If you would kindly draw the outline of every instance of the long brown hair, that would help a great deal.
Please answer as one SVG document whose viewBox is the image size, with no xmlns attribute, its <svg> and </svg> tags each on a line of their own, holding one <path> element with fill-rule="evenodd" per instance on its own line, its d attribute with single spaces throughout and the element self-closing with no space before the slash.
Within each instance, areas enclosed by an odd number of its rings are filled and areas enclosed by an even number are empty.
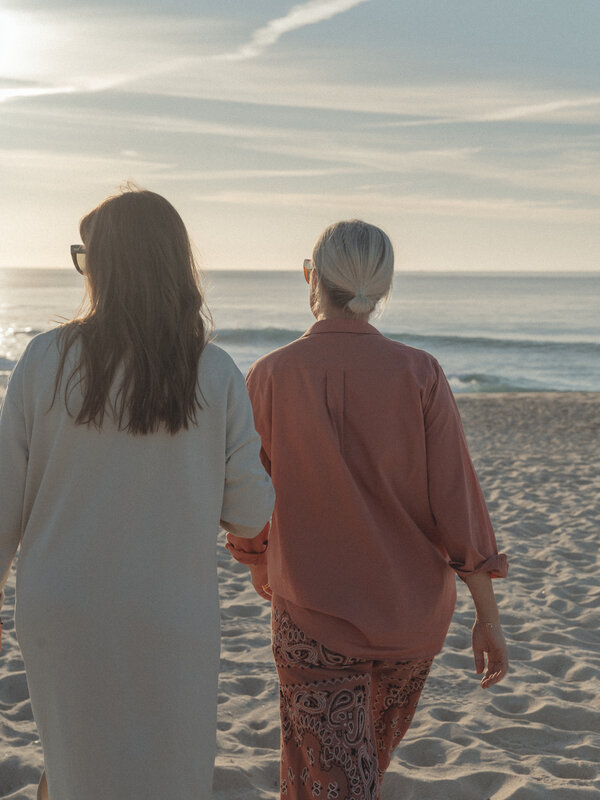
<svg viewBox="0 0 600 800">
<path fill-rule="evenodd" d="M 201 407 L 197 382 L 198 364 L 209 334 L 212 322 L 203 297 L 191 244 L 183 221 L 172 205 L 157 193 L 129 187 L 120 194 L 108 198 L 80 220 L 80 233 L 86 248 L 86 276 L 90 307 L 84 315 L 64 325 L 60 334 L 61 354 L 55 387 L 55 399 L 64 371 L 68 353 L 76 341 L 81 343 L 78 361 L 66 381 L 64 398 L 68 409 L 71 389 L 80 386 L 83 401 L 74 421 L 79 424 L 92 424 L 101 429 L 107 408 L 120 428 L 136 435 L 155 432 L 162 424 L 172 434 L 196 421 L 197 410 Z M 115 395 L 110 391 L 116 378 Z"/>
</svg>

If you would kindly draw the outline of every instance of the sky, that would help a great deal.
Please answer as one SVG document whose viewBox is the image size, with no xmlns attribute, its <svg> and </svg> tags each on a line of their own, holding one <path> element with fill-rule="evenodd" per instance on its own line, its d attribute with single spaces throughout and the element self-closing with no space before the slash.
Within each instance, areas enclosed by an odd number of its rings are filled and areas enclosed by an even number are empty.
<svg viewBox="0 0 600 800">
<path fill-rule="evenodd" d="M 70 266 L 69 245 L 79 241 L 78 219 L 127 180 L 165 195 L 182 214 L 205 269 L 300 269 L 321 230 L 332 221 L 358 217 L 383 227 L 393 240 L 399 270 L 600 271 L 600 0 L 284 0 L 52 0 L 0 0 L 0 266 Z"/>
</svg>

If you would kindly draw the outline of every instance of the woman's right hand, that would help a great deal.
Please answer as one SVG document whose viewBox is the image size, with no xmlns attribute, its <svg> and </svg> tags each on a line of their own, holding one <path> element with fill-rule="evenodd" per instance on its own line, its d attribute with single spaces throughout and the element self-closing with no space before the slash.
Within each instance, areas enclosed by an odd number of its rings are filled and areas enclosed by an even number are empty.
<svg viewBox="0 0 600 800">
<path fill-rule="evenodd" d="M 502 680 L 508 671 L 508 649 L 500 624 L 484 622 L 476 620 L 472 630 L 472 643 L 476 674 L 485 673 L 481 681 L 482 688 L 486 689 Z"/>
<path fill-rule="evenodd" d="M 253 586 L 257 593 L 263 598 L 271 602 L 272 598 L 272 591 L 268 581 L 268 569 L 266 565 L 262 564 L 256 565 L 249 565 Z"/>
</svg>

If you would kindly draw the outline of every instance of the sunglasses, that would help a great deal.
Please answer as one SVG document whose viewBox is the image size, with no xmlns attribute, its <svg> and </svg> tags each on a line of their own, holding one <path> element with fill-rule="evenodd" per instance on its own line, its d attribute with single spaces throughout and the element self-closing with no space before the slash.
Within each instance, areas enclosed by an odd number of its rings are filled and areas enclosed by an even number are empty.
<svg viewBox="0 0 600 800">
<path fill-rule="evenodd" d="M 303 265 L 303 269 L 306 282 L 310 283 L 311 272 L 316 268 L 312 260 L 313 259 L 304 259 Z"/>
<path fill-rule="evenodd" d="M 86 252 L 85 246 L 81 244 L 74 244 L 70 246 L 71 257 L 76 270 L 82 275 L 85 273 L 86 259 L 85 260 Z"/>
</svg>

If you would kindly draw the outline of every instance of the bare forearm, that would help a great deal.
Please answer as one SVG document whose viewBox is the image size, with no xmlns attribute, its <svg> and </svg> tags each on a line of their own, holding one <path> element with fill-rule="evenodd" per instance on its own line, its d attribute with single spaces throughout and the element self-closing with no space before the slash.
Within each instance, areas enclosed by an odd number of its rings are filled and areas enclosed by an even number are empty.
<svg viewBox="0 0 600 800">
<path fill-rule="evenodd" d="M 472 644 L 476 671 L 479 675 L 485 671 L 481 681 L 482 688 L 487 689 L 502 680 L 507 673 L 509 660 L 507 647 L 499 620 L 499 612 L 492 585 L 492 580 L 489 573 L 477 573 L 468 576 L 464 579 L 472 596 L 476 611 L 476 618 L 472 633 Z"/>
<path fill-rule="evenodd" d="M 478 620 L 495 624 L 499 624 L 499 612 L 492 585 L 492 579 L 488 573 L 476 573 L 463 578 L 472 596 L 475 607 Z"/>
</svg>

